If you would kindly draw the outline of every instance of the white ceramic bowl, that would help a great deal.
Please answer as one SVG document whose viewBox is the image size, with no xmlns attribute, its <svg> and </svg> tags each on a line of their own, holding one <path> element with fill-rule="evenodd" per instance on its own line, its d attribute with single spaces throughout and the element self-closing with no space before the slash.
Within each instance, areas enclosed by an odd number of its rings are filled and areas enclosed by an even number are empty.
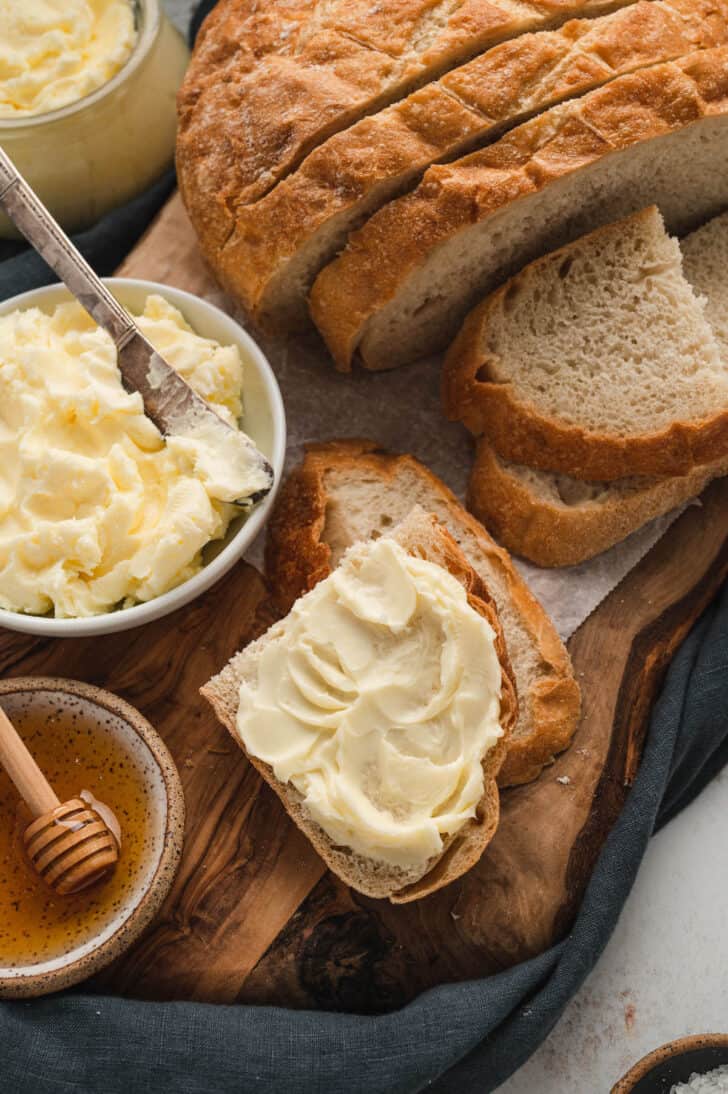
<svg viewBox="0 0 728 1094">
<path fill-rule="evenodd" d="M 245 409 L 243 427 L 272 464 L 275 477 L 273 488 L 248 518 L 234 521 L 223 540 L 209 545 L 203 553 L 205 564 L 196 575 L 169 591 L 147 602 L 88 618 L 68 619 L 30 615 L 0 609 L 0 626 L 24 633 L 56 637 L 77 637 L 115 633 L 158 619 L 182 607 L 210 588 L 240 560 L 262 529 L 271 511 L 282 475 L 286 443 L 286 427 L 284 407 L 277 381 L 269 363 L 258 345 L 236 321 L 211 304 L 187 292 L 150 281 L 110 277 L 104 281 L 123 304 L 134 312 L 141 313 L 147 296 L 157 292 L 180 310 L 193 329 L 199 334 L 225 344 L 236 344 L 240 347 L 245 365 L 244 403 Z M 53 285 L 16 296 L 0 304 L 0 315 L 34 306 L 49 311 L 71 296 L 64 285 Z"/>
</svg>

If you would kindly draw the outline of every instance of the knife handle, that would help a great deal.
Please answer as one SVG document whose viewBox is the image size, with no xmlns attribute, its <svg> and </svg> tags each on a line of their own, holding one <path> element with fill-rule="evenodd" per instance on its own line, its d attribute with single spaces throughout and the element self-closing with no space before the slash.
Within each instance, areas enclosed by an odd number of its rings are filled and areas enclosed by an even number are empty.
<svg viewBox="0 0 728 1094">
<path fill-rule="evenodd" d="M 98 324 L 110 334 L 119 350 L 136 333 L 133 321 L 100 280 L 28 184 L 4 151 L 0 147 L 0 205 L 14 224 Z"/>
</svg>

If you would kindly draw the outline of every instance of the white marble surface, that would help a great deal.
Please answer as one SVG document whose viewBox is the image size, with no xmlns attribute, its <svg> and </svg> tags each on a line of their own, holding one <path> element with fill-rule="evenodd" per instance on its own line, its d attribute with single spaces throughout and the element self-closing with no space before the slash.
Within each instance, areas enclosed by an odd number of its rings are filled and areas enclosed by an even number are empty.
<svg viewBox="0 0 728 1094">
<path fill-rule="evenodd" d="M 695 1033 L 728 1031 L 728 768 L 702 793 L 701 797 L 652 840 L 632 892 L 604 955 L 547 1040 L 523 1068 L 499 1089 L 499 1094 L 607 1094 L 611 1087 L 638 1058 L 671 1039 Z"/>
</svg>

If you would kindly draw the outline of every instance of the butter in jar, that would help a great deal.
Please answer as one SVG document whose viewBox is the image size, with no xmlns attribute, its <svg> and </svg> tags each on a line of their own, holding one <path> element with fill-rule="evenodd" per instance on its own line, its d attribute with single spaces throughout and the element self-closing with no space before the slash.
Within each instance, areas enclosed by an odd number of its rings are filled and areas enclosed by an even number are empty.
<svg viewBox="0 0 728 1094">
<path fill-rule="evenodd" d="M 155 0 L 1 0 L 0 5 L 0 145 L 67 231 L 87 227 L 104 214 L 147 189 L 173 162 L 176 127 L 175 97 L 189 57 L 186 45 Z M 0 215 L 0 236 L 10 238 L 18 235 L 5 217 Z"/>
<path fill-rule="evenodd" d="M 129 0 L 6 0 L 0 6 L 0 118 L 9 118 L 50 112 L 80 100 L 110 80 L 128 60 L 137 38 L 134 13 Z"/>
</svg>

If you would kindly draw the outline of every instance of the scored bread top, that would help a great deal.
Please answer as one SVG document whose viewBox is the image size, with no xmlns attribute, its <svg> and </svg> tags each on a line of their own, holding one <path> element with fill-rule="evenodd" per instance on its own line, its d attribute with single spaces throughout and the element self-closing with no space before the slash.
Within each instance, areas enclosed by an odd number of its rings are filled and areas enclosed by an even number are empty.
<svg viewBox="0 0 728 1094">
<path fill-rule="evenodd" d="M 603 227 L 530 264 L 485 300 L 471 314 L 447 356 L 443 377 L 443 396 L 448 417 L 462 420 L 475 434 L 484 434 L 501 456 L 516 462 L 585 479 L 614 479 L 630 474 L 680 474 L 728 455 L 728 373 L 701 303 L 683 274 L 679 242 L 667 236 L 658 210 L 653 206 L 622 221 Z"/>
<path fill-rule="evenodd" d="M 300 329 L 309 322 L 307 296 L 316 274 L 343 247 L 348 233 L 385 202 L 413 184 L 431 163 L 460 155 L 564 99 L 573 98 L 621 74 L 728 41 L 728 4 L 721 0 L 644 0 L 596 19 L 572 20 L 558 29 L 533 32 L 507 40 L 374 115 L 369 115 L 315 147 L 299 166 L 254 203 L 235 206 L 235 225 L 219 256 L 218 273 L 258 323 L 269 328 Z"/>
<path fill-rule="evenodd" d="M 501 40 L 538 27 L 554 26 L 577 14 L 598 14 L 630 0 L 533 0 L 526 6 L 518 0 L 380 0 L 267 0 L 221 0 L 205 22 L 178 98 L 177 168 L 180 190 L 207 257 L 213 261 L 234 227 L 234 207 L 259 199 L 321 141 Z"/>
<path fill-rule="evenodd" d="M 266 572 L 279 613 L 284 614 L 298 597 L 328 575 L 350 544 L 381 535 L 404 518 L 415 503 L 443 521 L 473 569 L 480 575 L 496 601 L 517 683 L 520 709 L 499 780 L 501 787 L 533 780 L 571 741 L 579 720 L 580 694 L 567 653 L 546 613 L 534 598 L 506 552 L 495 543 L 477 520 L 464 510 L 452 492 L 423 465 L 410 456 L 385 453 L 372 441 L 348 440 L 309 445 L 304 460 L 283 485 L 268 530 Z"/>
<path fill-rule="evenodd" d="M 407 552 L 435 563 L 448 570 L 465 588 L 470 606 L 488 621 L 495 634 L 495 648 L 501 667 L 500 723 L 505 735 L 483 757 L 484 790 L 477 815 L 447 840 L 444 852 L 420 868 L 408 870 L 370 859 L 334 844 L 324 831 L 312 820 L 294 787 L 279 782 L 270 767 L 252 755 L 248 758 L 277 794 L 293 819 L 306 834 L 328 866 L 346 882 L 367 895 L 403 902 L 419 898 L 449 882 L 470 868 L 480 856 L 495 832 L 498 818 L 498 795 L 495 778 L 505 756 L 506 742 L 517 713 L 516 693 L 498 614 L 488 591 L 447 532 L 432 516 L 416 510 L 390 534 Z M 240 681 L 254 677 L 260 651 L 280 625 L 275 625 L 265 635 L 233 658 L 226 668 L 202 689 L 202 693 L 212 704 L 218 716 L 242 747 L 236 724 Z"/>
<path fill-rule="evenodd" d="M 345 251 L 319 274 L 311 294 L 311 312 L 339 367 L 348 369 L 356 352 L 368 368 L 387 368 L 444 347 L 454 335 L 462 318 L 481 296 L 530 259 L 597 226 L 657 200 L 671 230 L 688 231 L 699 219 L 718 211 L 728 198 L 728 179 L 721 167 L 725 141 L 724 119 L 728 119 L 728 48 L 718 47 L 618 78 L 605 86 L 540 115 L 488 147 L 455 162 L 430 168 L 415 191 L 387 204 L 352 235 Z"/>
</svg>

